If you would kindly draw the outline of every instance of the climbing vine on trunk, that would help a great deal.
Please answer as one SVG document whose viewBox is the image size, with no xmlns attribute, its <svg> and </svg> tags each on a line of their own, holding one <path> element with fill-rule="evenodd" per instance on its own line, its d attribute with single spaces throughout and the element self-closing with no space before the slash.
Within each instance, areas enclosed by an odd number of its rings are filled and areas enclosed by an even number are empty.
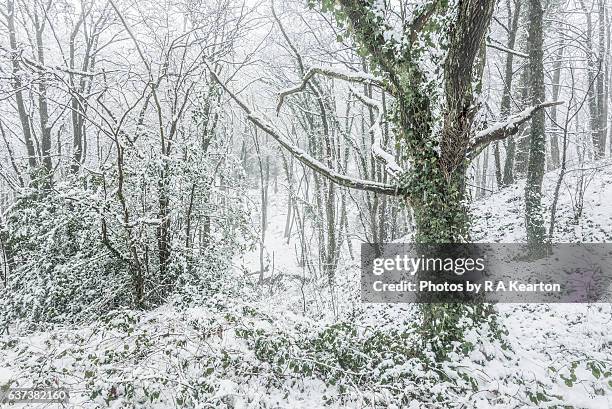
<svg viewBox="0 0 612 409">
<path fill-rule="evenodd" d="M 252 123 L 270 135 L 301 162 L 313 170 L 344 187 L 400 196 L 412 208 L 416 225 L 415 242 L 420 243 L 460 243 L 469 241 L 470 216 L 468 207 L 469 197 L 466 187 L 467 171 L 470 162 L 491 143 L 500 141 L 516 133 L 520 126 L 543 108 L 557 104 L 537 100 L 538 104 L 482 130 L 475 117 L 480 108 L 478 99 L 484 64 L 485 39 L 495 4 L 492 0 L 429 1 L 407 10 L 393 11 L 391 5 L 375 0 L 310 0 L 310 5 L 333 14 L 339 26 L 345 30 L 341 37 L 352 37 L 361 55 L 369 62 L 375 74 L 337 70 L 332 67 L 307 67 L 300 84 L 280 92 L 277 113 L 282 110 L 284 100 L 292 94 L 305 91 L 313 77 L 319 75 L 354 83 L 375 86 L 392 97 L 393 108 L 388 118 L 378 115 L 372 128 L 374 136 L 371 150 L 374 157 L 383 163 L 393 182 L 386 183 L 364 180 L 341 174 L 296 146 L 270 121 L 257 113 L 243 100 L 234 94 L 213 71 L 213 76 L 230 96 L 238 103 Z M 440 352 L 453 341 L 461 337 L 461 321 L 468 314 L 474 322 L 489 318 L 487 306 L 469 307 L 464 305 L 424 304 L 421 309 L 424 340 L 438 339 Z M 396 138 L 399 154 L 410 167 L 403 168 L 395 161 L 395 157 L 382 148 L 382 124 L 385 119 L 389 121 Z M 381 103 L 351 88 L 358 99 L 381 114 Z"/>
</svg>

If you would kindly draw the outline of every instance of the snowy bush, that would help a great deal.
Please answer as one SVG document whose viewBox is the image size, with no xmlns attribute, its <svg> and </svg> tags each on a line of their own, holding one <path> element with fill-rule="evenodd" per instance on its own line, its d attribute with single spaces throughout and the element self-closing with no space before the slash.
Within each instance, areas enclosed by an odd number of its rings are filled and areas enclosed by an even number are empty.
<svg viewBox="0 0 612 409">
<path fill-rule="evenodd" d="M 253 234 L 248 227 L 249 207 L 239 169 L 227 158 L 222 165 L 203 160 L 189 164 L 174 160 L 168 168 L 169 187 L 179 198 L 171 203 L 167 226 L 169 245 L 169 256 L 162 269 L 158 255 L 160 220 L 157 216 L 158 197 L 149 193 L 152 186 L 156 186 L 159 167 L 151 161 L 132 163 L 123 177 L 137 187 L 124 192 L 121 199 L 112 189 L 116 186 L 115 173 L 97 175 L 56 184 L 52 190 L 25 192 L 5 213 L 1 233 L 11 264 L 7 287 L 1 290 L 0 330 L 19 319 L 23 324 L 88 321 L 119 307 L 156 307 L 173 295 L 184 302 L 206 299 L 231 281 L 228 273 L 235 253 L 249 249 Z M 224 172 L 224 181 L 215 181 L 209 170 L 214 164 L 216 171 Z M 136 291 L 137 279 L 141 284 L 143 298 L 140 303 Z M 190 191 L 183 186 L 193 187 Z"/>
<path fill-rule="evenodd" d="M 100 239 L 100 218 L 96 210 L 101 203 L 95 194 L 78 188 L 74 189 L 67 186 L 58 186 L 56 191 L 43 194 L 34 192 L 19 199 L 6 215 L 6 222 L 1 233 L 8 250 L 13 268 L 9 276 L 7 288 L 3 289 L 1 296 L 4 301 L 0 306 L 0 327 L 4 327 L 18 318 L 26 322 L 44 321 L 49 322 L 72 321 L 78 318 L 94 318 L 102 311 L 128 304 L 130 299 L 127 265 L 113 256 Z"/>
<path fill-rule="evenodd" d="M 357 400 L 362 404 L 374 407 L 405 407 L 416 399 L 434 405 L 444 405 L 450 403 L 445 401 L 449 395 L 471 393 L 478 391 L 478 383 L 468 372 L 462 371 L 454 364 L 470 355 L 482 343 L 499 345 L 498 335 L 465 322 L 464 331 L 477 336 L 466 337 L 466 341 L 451 344 L 446 359 L 439 359 L 431 344 L 424 345 L 417 322 L 404 321 L 396 328 L 360 327 L 350 321 L 341 321 L 318 329 L 312 327 L 300 326 L 282 331 L 266 331 L 259 328 L 236 330 L 237 335 L 245 339 L 257 358 L 270 366 L 268 370 L 276 375 L 275 381 L 277 388 L 286 383 L 287 378 L 295 380 L 309 378 L 322 381 L 331 390 L 323 398 L 327 404 L 338 403 L 349 406 Z"/>
</svg>

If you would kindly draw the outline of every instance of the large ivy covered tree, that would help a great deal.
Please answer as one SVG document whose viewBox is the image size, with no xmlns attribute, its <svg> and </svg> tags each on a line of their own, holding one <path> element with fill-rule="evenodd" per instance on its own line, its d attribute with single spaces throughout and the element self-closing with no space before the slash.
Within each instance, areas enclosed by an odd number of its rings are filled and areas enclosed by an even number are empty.
<svg viewBox="0 0 612 409">
<path fill-rule="evenodd" d="M 419 243 L 453 243 L 469 241 L 470 216 L 468 207 L 467 172 L 470 162 L 490 143 L 502 140 L 517 132 L 519 126 L 543 108 L 558 103 L 538 101 L 518 114 L 510 115 L 502 122 L 484 128 L 477 119 L 480 106 L 479 100 L 486 47 L 485 41 L 495 5 L 493 0 L 427 0 L 415 5 L 402 1 L 368 0 L 310 0 L 310 5 L 333 14 L 339 26 L 345 30 L 343 37 L 352 37 L 361 55 L 369 61 L 375 75 L 354 71 L 340 71 L 330 67 L 309 67 L 301 83 L 280 93 L 278 110 L 291 94 L 307 90 L 308 83 L 316 75 L 326 76 L 350 82 L 378 87 L 392 97 L 394 108 L 387 118 L 383 118 L 379 102 L 351 90 L 363 103 L 375 107 L 379 114 L 372 129 L 374 136 L 372 154 L 382 162 L 395 183 L 389 184 L 359 179 L 338 173 L 292 144 L 275 125 L 224 86 L 227 92 L 243 109 L 252 123 L 273 137 L 299 160 L 315 171 L 345 187 L 401 196 L 412 209 L 415 217 L 416 231 L 415 240 Z M 395 162 L 395 156 L 382 148 L 381 124 L 385 120 L 390 121 L 404 167 Z M 425 307 L 427 322 L 450 314 L 450 307 L 441 306 L 445 313 L 440 315 L 437 307 Z M 441 329 L 433 324 L 432 328 L 437 332 Z"/>
<path fill-rule="evenodd" d="M 423 243 L 450 243 L 467 241 L 470 218 L 466 204 L 466 172 L 471 160 L 490 143 L 501 140 L 513 134 L 539 110 L 557 102 L 541 102 L 482 130 L 476 120 L 480 108 L 479 99 L 484 62 L 485 38 L 491 20 L 495 2 L 490 0 L 432 0 L 413 6 L 378 0 L 323 0 L 319 3 L 310 0 L 311 6 L 319 6 L 325 11 L 333 13 L 339 25 L 353 38 L 361 53 L 370 61 L 376 75 L 353 71 L 340 71 L 330 67 L 309 67 L 301 83 L 280 93 L 279 111 L 285 98 L 292 94 L 306 90 L 309 81 L 316 75 L 327 76 L 353 83 L 367 84 L 380 88 L 393 98 L 394 108 L 388 119 L 379 115 L 372 129 L 375 135 L 372 154 L 383 162 L 395 182 L 391 184 L 362 180 L 335 172 L 291 143 L 289 139 L 267 119 L 226 88 L 227 93 L 243 108 L 251 122 L 269 134 L 304 164 L 342 186 L 404 197 L 414 212 L 417 231 L 416 241 Z M 391 122 L 402 159 L 410 166 L 400 167 L 392 155 L 381 148 L 380 125 L 385 119 Z M 377 101 L 359 94 L 353 89 L 362 102 L 379 108 Z"/>
</svg>

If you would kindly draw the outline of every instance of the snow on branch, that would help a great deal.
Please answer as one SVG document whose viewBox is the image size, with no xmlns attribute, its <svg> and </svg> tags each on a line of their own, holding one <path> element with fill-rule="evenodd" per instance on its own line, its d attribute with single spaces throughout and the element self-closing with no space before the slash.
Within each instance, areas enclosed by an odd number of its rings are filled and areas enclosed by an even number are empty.
<svg viewBox="0 0 612 409">
<path fill-rule="evenodd" d="M 400 194 L 399 187 L 374 181 L 354 178 L 341 174 L 316 159 L 300 148 L 296 146 L 286 137 L 270 122 L 262 116 L 257 114 L 240 98 L 229 90 L 214 71 L 208 67 L 212 77 L 223 89 L 242 109 L 246 114 L 250 122 L 269 135 L 274 139 L 294 157 L 306 166 L 339 185 L 350 188 L 394 196 Z"/>
<path fill-rule="evenodd" d="M 500 45 L 496 45 L 491 43 L 487 43 L 486 46 L 490 48 L 491 48 L 511 54 L 523 58 L 529 58 L 529 55 Z"/>
<path fill-rule="evenodd" d="M 373 156 L 385 163 L 385 170 L 394 178 L 398 179 L 401 174 L 404 173 L 404 169 L 397 163 L 393 155 L 384 150 L 382 146 L 383 134 L 382 130 L 383 116 L 383 108 L 380 102 L 360 93 L 351 87 L 351 91 L 360 101 L 369 106 L 373 107 L 376 111 L 376 118 L 371 128 L 374 136 L 374 140 L 371 146 L 371 151 Z"/>
<path fill-rule="evenodd" d="M 475 139 L 470 146 L 469 152 L 471 157 L 473 157 L 492 142 L 504 139 L 516 133 L 521 125 L 531 119 L 534 114 L 538 111 L 545 108 L 564 104 L 564 101 L 549 101 L 533 106 L 507 118 L 505 121 L 499 122 L 487 128 L 476 133 Z"/>
<path fill-rule="evenodd" d="M 354 72 L 332 68 L 317 67 L 313 67 L 306 72 L 300 84 L 284 90 L 279 93 L 277 109 L 277 114 L 280 110 L 286 97 L 292 94 L 303 91 L 306 87 L 309 81 L 317 74 L 333 78 L 344 80 L 349 82 L 374 85 L 385 89 L 385 85 L 383 80 L 371 74 L 363 72 Z"/>
<path fill-rule="evenodd" d="M 95 73 L 78 70 L 72 69 L 67 67 L 55 66 L 52 67 L 44 65 L 34 60 L 24 56 L 20 50 L 12 50 L 8 49 L 1 45 L 0 46 L 0 50 L 8 54 L 11 59 L 18 59 L 22 61 L 25 65 L 33 68 L 43 73 L 53 73 L 62 72 L 75 75 L 87 77 L 93 77 L 97 74 Z"/>
</svg>

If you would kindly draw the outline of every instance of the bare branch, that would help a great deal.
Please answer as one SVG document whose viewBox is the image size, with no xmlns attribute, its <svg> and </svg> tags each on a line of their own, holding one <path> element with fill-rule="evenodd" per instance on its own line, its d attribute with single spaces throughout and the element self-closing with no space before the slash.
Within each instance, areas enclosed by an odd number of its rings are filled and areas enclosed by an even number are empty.
<svg viewBox="0 0 612 409">
<path fill-rule="evenodd" d="M 486 46 L 497 50 L 523 58 L 529 58 L 529 55 L 509 48 L 500 45 L 496 45 L 491 43 L 487 43 Z"/>
<path fill-rule="evenodd" d="M 382 133 L 383 112 L 383 108 L 381 103 L 360 93 L 351 86 L 351 92 L 363 103 L 372 107 L 376 110 L 376 118 L 371 128 L 374 135 L 374 140 L 371 146 L 371 151 L 373 156 L 385 163 L 385 169 L 391 176 L 397 179 L 404 173 L 404 169 L 397 163 L 394 156 L 384 150 L 382 146 L 383 132 Z"/>
<path fill-rule="evenodd" d="M 313 67 L 306 72 L 300 84 L 282 91 L 279 94 L 279 98 L 277 108 L 277 114 L 280 110 L 286 97 L 292 94 L 303 91 L 306 87 L 311 79 L 317 74 L 350 82 L 357 83 L 374 85 L 384 89 L 386 88 L 385 84 L 383 80 L 365 72 L 355 72 L 340 70 L 332 68 L 317 67 Z"/>
<path fill-rule="evenodd" d="M 89 77 L 93 77 L 97 75 L 101 75 L 101 73 L 95 73 L 77 70 L 69 68 L 57 66 L 50 67 L 42 64 L 34 60 L 27 57 L 23 56 L 20 50 L 12 50 L 8 49 L 1 45 L 0 46 L 0 50 L 8 54 L 12 59 L 16 59 L 21 60 L 24 64 L 44 73 L 53 73 L 62 72 L 79 76 Z"/>
<path fill-rule="evenodd" d="M 479 152 L 492 142 L 502 140 L 516 133 L 521 125 L 531 119 L 534 114 L 540 110 L 545 108 L 564 104 L 564 101 L 548 101 L 526 109 L 518 114 L 514 114 L 504 121 L 495 124 L 485 129 L 478 132 L 468 151 L 470 158 L 474 158 Z"/>
<path fill-rule="evenodd" d="M 303 60 L 299 52 L 290 39 L 283 25 L 281 20 L 276 13 L 274 2 L 273 0 L 271 2 L 271 11 L 273 16 L 276 21 L 283 36 L 289 47 L 292 51 L 296 57 L 299 69 L 302 76 L 304 71 L 304 65 Z"/>
<path fill-rule="evenodd" d="M 123 26 L 132 40 L 141 59 L 145 65 L 148 71 L 152 83 L 152 73 L 151 66 L 144 54 L 137 39 L 130 28 L 125 19 L 123 15 L 113 1 L 114 0 L 109 0 L 109 2 L 119 18 Z"/>
<path fill-rule="evenodd" d="M 243 100 L 229 90 L 223 81 L 221 81 L 216 72 L 210 68 L 206 62 L 205 63 L 211 75 L 211 76 L 223 89 L 242 109 L 247 115 L 248 120 L 260 129 L 268 134 L 274 139 L 294 157 L 308 167 L 341 186 L 361 190 L 390 195 L 401 195 L 400 189 L 396 186 L 373 181 L 354 178 L 341 174 L 325 165 L 305 152 L 305 151 L 291 143 L 289 139 L 282 134 L 275 126 L 263 117 L 256 114 L 252 110 Z"/>
</svg>

